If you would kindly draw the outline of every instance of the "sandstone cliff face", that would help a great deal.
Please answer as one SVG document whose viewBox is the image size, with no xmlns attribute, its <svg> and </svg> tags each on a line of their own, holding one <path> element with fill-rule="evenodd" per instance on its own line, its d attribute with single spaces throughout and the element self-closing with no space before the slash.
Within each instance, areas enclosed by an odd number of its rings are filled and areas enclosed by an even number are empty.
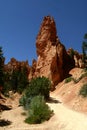
<svg viewBox="0 0 87 130">
<path fill-rule="evenodd" d="M 65 49 L 64 45 L 61 44 L 57 36 L 57 34 L 55 22 L 53 18 L 49 16 L 46 17 L 45 16 L 41 25 L 40 30 L 37 36 L 36 41 L 36 46 L 37 54 L 38 58 L 36 64 L 32 78 L 33 77 L 44 76 L 49 78 L 52 81 L 53 85 L 54 86 L 58 84 L 61 80 L 63 80 L 68 73 L 69 70 L 74 66 L 74 62 L 70 58 L 67 53 Z"/>
</svg>

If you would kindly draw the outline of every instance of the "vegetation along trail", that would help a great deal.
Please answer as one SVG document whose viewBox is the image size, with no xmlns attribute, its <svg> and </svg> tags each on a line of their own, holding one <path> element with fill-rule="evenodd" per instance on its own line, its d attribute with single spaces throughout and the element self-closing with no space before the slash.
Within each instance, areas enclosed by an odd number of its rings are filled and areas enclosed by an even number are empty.
<svg viewBox="0 0 87 130">
<path fill-rule="evenodd" d="M 53 95 L 53 100 L 48 103 L 48 104 L 52 110 L 53 110 L 55 114 L 54 115 L 50 120 L 43 123 L 39 125 L 40 124 L 34 125 L 29 125 L 25 123 L 24 122 L 25 116 L 21 114 L 24 110 L 23 111 L 22 107 L 18 107 L 9 111 L 4 111 L 1 116 L 2 119 L 5 119 L 11 121 L 12 123 L 11 125 L 4 127 L 0 127 L 0 130 L 87 130 L 87 116 L 81 113 L 79 113 L 68 108 L 61 102 L 60 103 L 58 97 L 54 97 Z"/>
</svg>

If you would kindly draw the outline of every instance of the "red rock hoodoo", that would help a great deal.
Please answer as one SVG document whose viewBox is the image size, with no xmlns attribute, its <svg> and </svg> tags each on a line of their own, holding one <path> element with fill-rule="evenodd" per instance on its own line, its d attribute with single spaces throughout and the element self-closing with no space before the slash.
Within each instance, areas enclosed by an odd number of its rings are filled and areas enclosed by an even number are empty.
<svg viewBox="0 0 87 130">
<path fill-rule="evenodd" d="M 32 76 L 33 77 L 43 76 L 47 77 L 51 80 L 53 84 L 53 89 L 55 85 L 56 85 L 65 78 L 65 75 L 66 77 L 68 73 L 71 68 L 74 67 L 74 62 L 67 53 L 65 48 L 63 44 L 62 45 L 58 37 L 57 38 L 57 34 L 55 22 L 53 18 L 49 16 L 45 16 L 41 25 L 40 30 L 37 36 L 36 41 L 36 49 L 38 58 L 36 62 L 35 63 L 34 72 Z"/>
</svg>

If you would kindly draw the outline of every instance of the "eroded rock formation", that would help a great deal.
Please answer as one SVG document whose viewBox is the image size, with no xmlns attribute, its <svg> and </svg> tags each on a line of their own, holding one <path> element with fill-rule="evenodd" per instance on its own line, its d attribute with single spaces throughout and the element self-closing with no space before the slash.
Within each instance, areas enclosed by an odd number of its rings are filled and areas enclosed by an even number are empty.
<svg viewBox="0 0 87 130">
<path fill-rule="evenodd" d="M 40 30 L 37 36 L 36 41 L 36 49 L 38 58 L 34 68 L 34 72 L 32 76 L 32 77 L 43 76 L 48 77 L 52 82 L 54 87 L 56 85 L 67 76 L 69 70 L 74 66 L 74 62 L 67 53 L 65 48 L 63 44 L 61 44 L 58 37 L 57 38 L 57 34 L 55 22 L 53 18 L 49 16 L 46 17 L 45 16 L 41 25 Z"/>
<path fill-rule="evenodd" d="M 15 70 L 20 70 L 24 68 L 25 67 L 27 72 L 27 76 L 30 72 L 30 67 L 28 63 L 28 61 L 19 61 L 14 58 L 11 58 L 10 62 L 7 62 L 9 63 L 5 65 L 4 68 L 5 72 L 11 73 Z"/>
<path fill-rule="evenodd" d="M 49 16 L 45 16 L 41 25 L 40 30 L 37 36 L 36 40 L 36 44 L 37 58 L 38 56 L 37 60 L 33 60 L 32 62 L 32 66 L 31 67 L 28 65 L 28 61 L 22 62 L 20 62 L 13 58 L 11 60 L 5 67 L 6 72 L 11 72 L 16 69 L 23 69 L 21 68 L 25 67 L 27 68 L 27 72 L 29 80 L 31 80 L 33 78 L 40 76 L 44 76 L 50 79 L 51 80 L 53 85 L 52 84 L 53 89 L 52 87 L 53 90 L 55 86 L 66 77 L 68 76 L 68 74 L 69 70 L 73 68 L 75 64 L 74 62 L 74 58 L 71 58 L 66 51 L 65 47 L 64 46 L 60 41 L 57 35 L 56 27 L 55 22 L 53 18 Z"/>
<path fill-rule="evenodd" d="M 74 50 L 71 48 L 69 49 L 68 49 L 67 53 L 72 57 L 70 58 L 74 58 L 75 63 L 75 67 L 82 68 L 86 67 L 85 66 L 85 65 L 82 59 L 83 57 L 83 55 L 81 54 L 79 54 L 79 52 Z"/>
</svg>

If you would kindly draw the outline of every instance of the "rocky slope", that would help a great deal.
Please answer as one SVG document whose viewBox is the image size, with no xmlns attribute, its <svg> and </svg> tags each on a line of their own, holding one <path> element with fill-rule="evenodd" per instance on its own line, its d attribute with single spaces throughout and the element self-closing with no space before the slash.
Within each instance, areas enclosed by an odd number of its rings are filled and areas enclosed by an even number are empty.
<svg viewBox="0 0 87 130">
<path fill-rule="evenodd" d="M 85 97 L 81 97 L 83 96 L 79 95 L 79 93 L 84 84 L 87 84 L 87 72 L 84 72 L 84 69 L 78 68 L 74 68 L 69 72 L 71 76 L 74 76 L 72 77 L 76 80 L 75 81 L 71 80 L 71 81 L 66 83 L 65 80 L 67 79 L 65 79 L 60 83 L 57 85 L 55 90 L 52 94 L 56 96 L 60 96 L 62 99 L 63 102 L 65 102 L 63 103 L 67 105 L 74 110 L 85 113 L 87 114 L 87 98 Z M 81 76 L 84 75 L 86 76 Z M 82 77 L 84 78 L 81 78 Z"/>
</svg>

